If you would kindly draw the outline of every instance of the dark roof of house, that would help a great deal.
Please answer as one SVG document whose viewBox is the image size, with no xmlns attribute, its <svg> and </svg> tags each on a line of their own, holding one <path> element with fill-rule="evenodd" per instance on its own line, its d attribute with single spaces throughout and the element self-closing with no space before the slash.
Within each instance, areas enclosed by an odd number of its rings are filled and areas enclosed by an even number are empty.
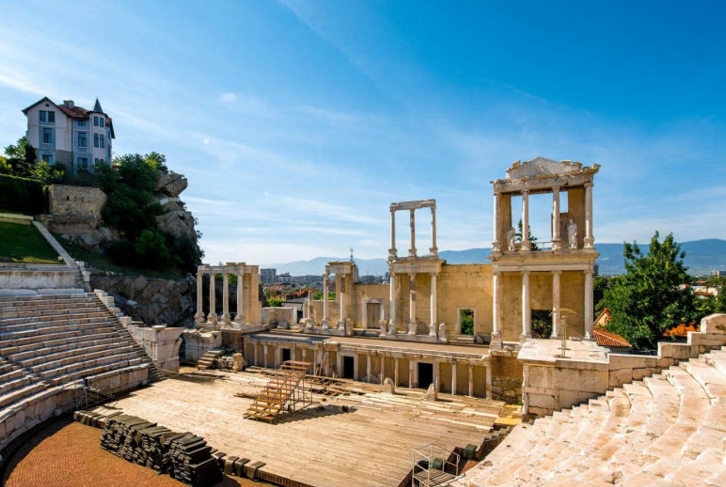
<svg viewBox="0 0 726 487">
<path fill-rule="evenodd" d="M 618 334 L 607 330 L 597 325 L 593 330 L 593 334 L 597 345 L 605 347 L 633 347 L 625 338 Z"/>
</svg>

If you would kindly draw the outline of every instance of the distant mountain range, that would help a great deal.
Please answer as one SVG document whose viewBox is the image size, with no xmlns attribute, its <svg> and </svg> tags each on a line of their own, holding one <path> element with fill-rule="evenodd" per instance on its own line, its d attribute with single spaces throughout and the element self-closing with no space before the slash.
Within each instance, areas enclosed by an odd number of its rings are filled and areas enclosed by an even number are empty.
<svg viewBox="0 0 726 487">
<path fill-rule="evenodd" d="M 681 249 L 686 252 L 685 263 L 691 275 L 708 275 L 713 270 L 726 270 L 726 240 L 716 239 L 705 239 L 680 243 Z M 596 249 L 600 254 L 597 260 L 600 275 L 616 275 L 624 273 L 623 243 L 596 243 Z M 333 261 L 344 261 L 349 259 L 342 257 L 318 257 L 311 260 L 273 264 L 264 267 L 276 268 L 278 274 L 287 273 L 294 276 L 307 275 L 323 275 L 326 263 Z M 448 250 L 439 252 L 439 256 L 450 264 L 489 263 L 490 248 L 475 248 L 466 250 L 452 251 Z M 358 266 L 360 275 L 384 275 L 388 269 L 387 261 L 383 258 L 376 259 L 355 259 Z M 649 245 L 645 244 L 639 244 L 642 252 L 647 253 Z"/>
</svg>

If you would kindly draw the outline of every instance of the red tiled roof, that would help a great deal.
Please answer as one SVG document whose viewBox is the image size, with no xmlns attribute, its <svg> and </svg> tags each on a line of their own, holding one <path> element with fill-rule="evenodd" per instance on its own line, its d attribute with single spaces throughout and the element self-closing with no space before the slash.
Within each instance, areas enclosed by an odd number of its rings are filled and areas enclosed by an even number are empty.
<svg viewBox="0 0 726 487">
<path fill-rule="evenodd" d="M 600 346 L 609 347 L 633 347 L 625 338 L 618 334 L 607 330 L 605 328 L 597 326 L 593 330 L 593 334 L 597 344 Z"/>
</svg>

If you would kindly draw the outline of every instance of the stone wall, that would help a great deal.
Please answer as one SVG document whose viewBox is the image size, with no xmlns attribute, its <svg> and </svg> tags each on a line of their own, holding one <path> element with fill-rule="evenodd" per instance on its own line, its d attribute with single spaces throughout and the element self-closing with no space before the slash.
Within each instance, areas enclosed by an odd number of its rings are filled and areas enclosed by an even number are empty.
<svg viewBox="0 0 726 487">
<path fill-rule="evenodd" d="M 522 398 L 522 379 L 523 367 L 521 362 L 517 358 L 517 352 L 503 350 L 499 351 L 495 350 L 491 350 L 490 362 L 492 369 L 492 399 L 497 400 L 501 400 L 511 404 L 516 404 L 521 402 Z"/>
<path fill-rule="evenodd" d="M 26 289 L 35 290 L 76 288 L 79 275 L 77 268 L 72 268 L 65 265 L 41 264 L 8 264 L 0 263 L 0 289 L 9 290 Z"/>
<path fill-rule="evenodd" d="M 195 302 L 196 280 L 189 276 L 183 279 L 175 280 L 158 279 L 141 276 L 122 276 L 93 273 L 90 282 L 93 289 L 101 289 L 113 295 L 117 306 L 135 321 L 143 321 L 147 326 L 160 325 L 167 325 L 173 327 L 193 328 L 195 324 L 193 319 L 196 308 Z"/>
<path fill-rule="evenodd" d="M 288 325 L 296 325 L 297 321 L 296 319 L 297 311 L 295 307 L 266 307 L 262 309 L 262 325 L 275 324 L 279 324 L 286 321 Z"/>
<path fill-rule="evenodd" d="M 197 329 L 187 329 L 182 332 L 182 336 L 184 344 L 184 360 L 187 362 L 195 363 L 208 351 L 222 346 L 222 331 L 208 331 Z"/>
<path fill-rule="evenodd" d="M 126 324 L 125 320 L 121 322 L 129 332 L 136 343 L 140 345 L 158 368 L 169 372 L 178 373 L 180 364 L 179 355 L 180 346 L 182 342 L 180 336 L 184 328 L 178 327 L 170 328 L 163 325 L 156 325 L 152 327 L 136 324 Z"/>
</svg>

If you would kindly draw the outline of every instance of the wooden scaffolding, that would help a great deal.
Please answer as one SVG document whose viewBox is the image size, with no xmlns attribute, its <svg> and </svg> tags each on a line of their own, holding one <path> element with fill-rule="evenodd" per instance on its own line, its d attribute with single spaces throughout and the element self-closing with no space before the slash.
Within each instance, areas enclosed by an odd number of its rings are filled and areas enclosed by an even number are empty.
<svg viewBox="0 0 726 487">
<path fill-rule="evenodd" d="M 312 364 L 308 362 L 294 361 L 285 361 L 277 372 L 277 374 L 269 380 L 266 386 L 249 407 L 242 417 L 246 418 L 274 422 L 278 416 L 284 413 L 291 413 L 312 404 L 312 394 L 305 380 L 308 370 Z"/>
</svg>

